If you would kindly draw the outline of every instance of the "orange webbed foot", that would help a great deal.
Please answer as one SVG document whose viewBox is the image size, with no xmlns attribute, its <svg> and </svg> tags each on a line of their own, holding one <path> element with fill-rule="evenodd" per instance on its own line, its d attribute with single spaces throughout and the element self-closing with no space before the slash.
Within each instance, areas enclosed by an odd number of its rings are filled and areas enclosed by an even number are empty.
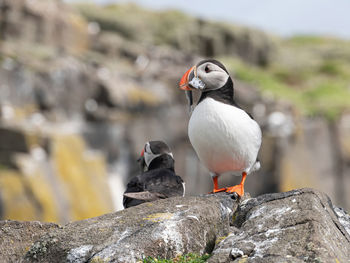
<svg viewBox="0 0 350 263">
<path fill-rule="evenodd" d="M 230 193 L 237 193 L 238 196 L 241 197 L 244 195 L 244 185 L 243 185 L 239 184 L 241 185 L 230 186 L 232 187 L 227 187 L 225 192 Z"/>
<path fill-rule="evenodd" d="M 237 186 L 227 187 L 228 188 L 213 189 L 213 191 L 208 194 L 213 194 L 221 192 L 225 192 L 231 194 L 235 193 L 239 196 L 237 197 L 242 197 L 244 194 L 244 190 L 243 185 L 235 185 Z"/>
<path fill-rule="evenodd" d="M 232 194 L 235 193 L 240 197 L 242 197 L 244 194 L 244 183 L 247 175 L 246 172 L 243 172 L 242 175 L 241 183 L 238 185 L 233 186 L 224 188 L 218 188 L 218 176 L 214 176 L 213 178 L 214 188 L 212 192 L 211 193 L 225 192 L 228 193 Z"/>
<path fill-rule="evenodd" d="M 209 192 L 209 194 L 213 194 L 221 192 L 226 192 L 226 188 L 215 189 L 215 187 L 212 192 Z"/>
</svg>

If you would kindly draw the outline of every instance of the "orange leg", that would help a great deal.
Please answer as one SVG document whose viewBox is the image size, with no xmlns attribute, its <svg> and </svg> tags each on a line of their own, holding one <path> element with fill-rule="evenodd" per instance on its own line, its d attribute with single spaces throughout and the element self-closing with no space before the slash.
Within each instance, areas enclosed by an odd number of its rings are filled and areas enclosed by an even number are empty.
<svg viewBox="0 0 350 263">
<path fill-rule="evenodd" d="M 247 175 L 246 172 L 243 172 L 241 181 L 239 185 L 236 185 L 231 187 L 221 188 L 219 190 L 218 185 L 218 176 L 214 176 L 213 179 L 214 188 L 212 193 L 223 192 L 232 193 L 236 192 L 241 198 L 244 194 L 244 185 L 246 178 Z"/>
<path fill-rule="evenodd" d="M 213 193 L 222 192 L 226 191 L 226 188 L 220 188 L 219 190 L 218 185 L 218 176 L 214 176 L 213 179 L 214 188 L 212 192 Z"/>
</svg>

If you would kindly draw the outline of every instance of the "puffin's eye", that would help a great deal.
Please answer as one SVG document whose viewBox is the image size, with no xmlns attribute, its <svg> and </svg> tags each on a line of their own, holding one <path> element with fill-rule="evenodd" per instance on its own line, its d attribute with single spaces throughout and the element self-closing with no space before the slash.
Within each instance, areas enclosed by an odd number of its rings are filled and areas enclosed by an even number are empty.
<svg viewBox="0 0 350 263">
<path fill-rule="evenodd" d="M 210 69 L 208 65 L 206 65 L 205 70 L 206 73 L 209 73 L 210 71 Z"/>
</svg>

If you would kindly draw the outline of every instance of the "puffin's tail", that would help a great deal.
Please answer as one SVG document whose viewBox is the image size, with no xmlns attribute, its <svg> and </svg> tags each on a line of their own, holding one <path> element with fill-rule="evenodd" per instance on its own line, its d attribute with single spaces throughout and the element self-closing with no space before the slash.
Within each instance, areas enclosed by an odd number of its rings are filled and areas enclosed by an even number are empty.
<svg viewBox="0 0 350 263">
<path fill-rule="evenodd" d="M 261 164 L 259 159 L 257 159 L 253 166 L 248 170 L 246 171 L 248 175 L 249 174 L 250 174 L 254 172 L 259 170 L 261 168 Z"/>
<path fill-rule="evenodd" d="M 257 159 L 255 163 L 251 169 L 250 173 L 257 171 L 261 168 L 261 164 L 259 159 Z"/>
</svg>

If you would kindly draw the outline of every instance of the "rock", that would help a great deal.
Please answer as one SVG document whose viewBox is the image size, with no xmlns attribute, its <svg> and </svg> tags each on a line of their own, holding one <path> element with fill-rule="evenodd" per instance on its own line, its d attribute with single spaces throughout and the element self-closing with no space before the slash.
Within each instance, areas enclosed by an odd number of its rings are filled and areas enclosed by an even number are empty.
<svg viewBox="0 0 350 263">
<path fill-rule="evenodd" d="M 171 198 L 143 204 L 122 211 L 80 221 L 69 223 L 61 227 L 56 225 L 33 222 L 4 221 L 0 223 L 0 250 L 5 261 L 47 262 L 136 262 L 148 256 L 171 259 L 179 255 L 191 253 L 201 254 L 208 253 L 212 255 L 207 262 L 212 263 L 237 262 L 347 262 L 350 257 L 350 216 L 342 209 L 333 206 L 329 198 L 324 194 L 312 189 L 301 189 L 288 192 L 262 195 L 256 198 L 244 199 L 239 202 L 232 199 L 231 195 L 223 194 Z"/>
<path fill-rule="evenodd" d="M 86 44 L 87 38 L 87 26 L 84 20 L 77 16 L 72 11 L 70 7 L 62 1 L 58 0 L 52 0 L 42 1 L 34 0 L 30 1 L 22 0 L 2 0 L 0 3 L 1 18 L 0 16 L 0 39 L 5 40 L 10 40 L 32 42 L 43 44 L 50 45 L 60 50 L 77 50 L 82 48 Z"/>
<path fill-rule="evenodd" d="M 334 206 L 333 207 L 333 208 L 336 213 L 338 217 L 339 221 L 345 229 L 349 236 L 350 234 L 350 216 L 344 209 Z"/>
<path fill-rule="evenodd" d="M 34 241 L 38 239 L 42 235 L 50 230 L 59 228 L 59 226 L 55 224 L 51 223 L 43 223 L 36 221 L 29 222 L 25 222 L 5 220 L 6 221 L 0 221 L 0 253 L 2 262 L 19 262 Z"/>
<path fill-rule="evenodd" d="M 102 31 L 94 40 L 93 48 L 97 51 L 112 56 L 117 54 L 126 55 L 131 58 L 135 58 L 134 51 L 140 50 L 140 46 L 132 44 L 141 42 L 156 45 L 170 46 L 175 49 L 180 49 L 184 51 L 188 54 L 197 54 L 206 57 L 230 56 L 235 55 L 252 64 L 262 66 L 266 66 L 270 64 L 276 51 L 275 42 L 273 37 L 261 31 L 248 28 L 198 19 L 172 10 L 153 13 L 133 5 L 116 4 L 103 7 L 89 4 L 81 4 L 76 7 L 88 21 L 98 23 Z M 117 49 L 126 40 L 130 42 Z M 171 32 L 168 31 L 169 26 L 172 28 Z"/>
<path fill-rule="evenodd" d="M 343 208 L 349 209 L 350 205 L 350 189 L 346 186 L 350 185 L 350 147 L 350 113 L 342 115 L 339 121 L 338 132 L 336 139 L 340 148 L 340 155 L 339 153 L 340 160 L 339 160 L 342 164 L 342 169 L 341 167 L 342 174 L 339 179 L 341 179 L 340 183 L 342 190 L 342 198 L 345 202 L 345 204 L 339 203 Z"/>
<path fill-rule="evenodd" d="M 305 118 L 298 126 L 295 137 L 279 142 L 279 154 L 275 154 L 274 162 L 280 165 L 276 172 L 279 182 L 279 190 L 284 191 L 307 186 L 327 193 L 334 202 L 349 210 L 350 200 L 346 197 L 350 197 L 350 192 L 349 187 L 345 187 L 349 182 L 349 171 L 346 164 L 348 160 L 346 156 L 342 156 L 342 149 L 345 144 L 346 138 L 346 132 L 345 125 L 342 124 L 339 128 L 323 118 Z M 342 130 L 339 134 L 338 129 Z"/>
<path fill-rule="evenodd" d="M 0 172 L 0 205 L 1 209 L 0 216 L 5 219 L 28 220 L 35 220 L 66 223 L 73 220 L 79 220 L 96 216 L 111 212 L 115 209 L 108 185 L 108 180 L 104 156 L 99 153 L 88 148 L 80 135 L 68 131 L 68 127 L 73 128 L 67 122 L 65 126 L 56 126 L 55 131 L 49 131 L 46 123 L 40 127 L 40 135 L 33 134 L 30 129 L 24 130 L 9 128 L 0 128 L 0 163 L 1 167 Z M 3 156 L 7 156 L 13 163 L 13 168 L 7 169 L 8 164 L 3 161 Z M 58 132 L 59 129 L 66 129 L 64 136 Z"/>
<path fill-rule="evenodd" d="M 53 221 L 63 223 L 111 212 L 122 207 L 120 199 L 127 181 L 138 172 L 136 160 L 145 141 L 152 139 L 164 140 L 172 147 L 176 161 L 176 171 L 186 180 L 187 194 L 194 195 L 210 191 L 212 186 L 208 172 L 199 161 L 187 137 L 188 111 L 184 94 L 178 90 L 177 83 L 184 72 L 192 65 L 200 60 L 199 56 L 211 56 L 227 59 L 226 65 L 233 74 L 236 60 L 258 66 L 260 71 L 265 66 L 273 79 L 297 80 L 292 87 L 299 87 L 298 79 L 305 74 L 296 70 L 292 75 L 283 71 L 272 75 L 275 65 L 287 58 L 279 54 L 279 49 L 285 49 L 286 57 L 303 56 L 303 60 L 295 59 L 290 61 L 297 69 L 302 65 L 320 61 L 332 54 L 333 45 L 321 56 L 310 56 L 311 50 L 292 52 L 269 35 L 256 30 L 227 24 L 205 21 L 174 11 L 160 11 L 154 12 L 131 5 L 110 5 L 102 7 L 91 5 L 80 15 L 63 0 L 0 0 L 0 89 L 1 127 L 13 129 L 21 133 L 12 148 L 3 148 L 9 142 L 8 137 L 0 141 L 0 189 L 3 211 L 1 219 Z M 253 115 L 263 129 L 264 138 L 260 156 L 262 169 L 247 180 L 247 190 L 255 196 L 267 192 L 285 191 L 301 187 L 313 187 L 327 192 L 335 203 L 349 210 L 350 206 L 350 175 L 349 113 L 345 112 L 339 123 L 339 134 L 332 133 L 324 119 L 307 119 L 287 101 L 280 102 L 270 94 L 260 93 L 257 85 L 240 82 L 239 78 L 245 79 L 238 65 L 235 79 L 237 103 Z M 59 160 L 53 158 L 41 142 L 28 143 L 30 139 L 46 135 L 46 130 L 56 130 L 59 137 L 65 136 L 66 129 L 57 129 L 62 125 L 70 129 L 72 123 L 78 126 L 74 133 L 83 138 L 84 149 L 77 154 L 70 153 L 71 144 L 57 142 L 61 148 Z M 31 156 L 22 159 L 24 166 L 13 162 L 13 153 L 39 152 L 42 147 L 46 152 L 47 158 L 37 160 Z M 272 112 L 282 112 L 293 125 L 286 121 L 274 126 L 275 133 L 266 128 Z M 234 185 L 240 178 L 224 175 L 220 181 L 221 185 Z M 110 204 L 109 192 L 101 189 L 112 188 L 113 208 Z M 57 145 L 52 137 L 48 135 L 49 146 Z M 334 138 L 340 142 L 340 149 L 335 149 Z M 264 82 L 264 74 L 258 77 Z M 283 133 L 287 138 L 278 138 Z M 20 145 L 24 151 L 17 150 Z M 84 22 L 84 16 L 90 23 Z M 339 54 L 336 58 L 345 57 Z"/>
<path fill-rule="evenodd" d="M 311 189 L 302 189 L 284 193 L 268 194 L 247 200 L 241 203 L 234 217 L 233 224 L 240 230 L 230 233 L 227 238 L 218 244 L 208 262 L 238 262 L 244 258 L 246 262 L 348 262 L 350 255 L 349 215 L 343 210 L 337 208 L 333 209 L 330 199 L 326 195 Z"/>
<path fill-rule="evenodd" d="M 180 254 L 186 254 L 192 252 L 199 254 L 211 253 L 217 239 L 228 234 L 230 218 L 237 207 L 237 203 L 231 199 L 230 195 L 223 194 L 182 198 L 184 197 L 171 198 L 150 203 L 147 203 L 118 212 L 68 224 L 61 229 L 57 229 L 49 232 L 32 245 L 25 257 L 27 262 L 61 262 L 65 260 L 69 262 L 134 262 L 148 256 L 167 258 L 173 258 Z"/>
</svg>

